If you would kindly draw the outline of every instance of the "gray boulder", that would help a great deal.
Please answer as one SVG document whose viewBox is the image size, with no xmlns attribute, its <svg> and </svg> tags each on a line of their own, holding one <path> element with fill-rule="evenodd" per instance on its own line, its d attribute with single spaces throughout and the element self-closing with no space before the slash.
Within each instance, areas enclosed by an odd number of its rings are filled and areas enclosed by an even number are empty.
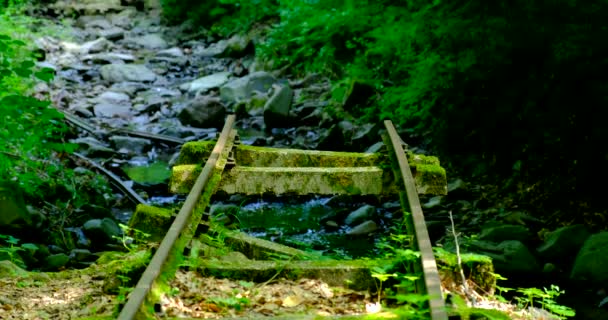
<svg viewBox="0 0 608 320">
<path fill-rule="evenodd" d="M 147 147 L 148 147 L 152 144 L 150 140 L 142 138 L 133 137 L 127 136 L 114 136 L 109 138 L 112 142 L 117 150 L 122 153 L 133 154 L 140 154 L 145 151 Z"/>
<path fill-rule="evenodd" d="M 179 113 L 178 117 L 182 124 L 200 128 L 218 128 L 223 125 L 226 114 L 226 108 L 219 98 L 205 97 L 201 97 L 189 102 L 187 106 Z"/>
<path fill-rule="evenodd" d="M 376 208 L 370 205 L 365 205 L 350 213 L 345 219 L 345 224 L 350 225 L 354 225 L 371 218 L 375 215 L 376 211 Z"/>
<path fill-rule="evenodd" d="M 524 226 L 518 225 L 514 225 L 504 224 L 502 225 L 492 226 L 483 228 L 479 237 L 479 239 L 498 243 L 503 241 L 512 240 L 517 240 L 522 242 L 526 242 L 531 238 L 531 234 L 529 230 Z"/>
<path fill-rule="evenodd" d="M 127 46 L 147 49 L 152 50 L 162 49 L 166 49 L 168 46 L 167 42 L 162 38 L 160 34 L 147 34 L 142 36 L 126 39 L 125 42 Z"/>
<path fill-rule="evenodd" d="M 590 235 L 591 235 L 585 226 L 581 225 L 572 225 L 557 229 L 549 234 L 546 238 L 544 242 L 537 250 L 540 256 L 551 259 L 558 258 L 569 258 L 574 257 L 581 248 Z"/>
<path fill-rule="evenodd" d="M 351 235 L 364 235 L 369 234 L 377 230 L 378 228 L 377 224 L 374 221 L 368 220 L 354 227 L 346 234 Z"/>
<path fill-rule="evenodd" d="M 123 232 L 115 221 L 109 218 L 105 218 L 103 219 L 92 219 L 85 222 L 82 228 L 85 234 L 92 242 L 93 246 L 101 246 L 106 243 L 111 242 L 113 243 L 117 241 L 113 237 L 119 237 Z"/>
<path fill-rule="evenodd" d="M 254 91 L 265 93 L 277 82 L 276 78 L 267 72 L 261 71 L 259 72 L 252 73 L 244 77 L 236 79 L 227 83 L 220 88 L 220 96 L 223 101 L 233 103 L 248 99 L 249 99 Z"/>
<path fill-rule="evenodd" d="M 57 270 L 67 265 L 70 260 L 70 258 L 67 254 L 61 253 L 57 253 L 59 254 L 54 254 L 50 255 L 45 259 L 44 264 L 45 269 L 50 270 Z"/>
<path fill-rule="evenodd" d="M 107 64 L 109 65 L 104 65 L 100 68 L 100 72 L 103 79 L 109 82 L 113 83 L 130 81 L 133 82 L 152 82 L 156 80 L 157 76 L 154 72 L 149 69 L 144 65 L 138 64 Z"/>
<path fill-rule="evenodd" d="M 608 232 L 600 232 L 600 233 L 589 236 L 578 253 L 576 257 L 570 277 L 572 280 L 585 280 L 598 285 L 608 285 Z"/>
<path fill-rule="evenodd" d="M 231 72 L 221 72 L 206 76 L 184 84 L 180 86 L 181 90 L 190 92 L 191 93 L 195 93 L 199 92 L 202 93 L 207 91 L 211 89 L 217 88 L 223 85 L 228 82 Z"/>
<path fill-rule="evenodd" d="M 497 245 L 493 242 L 481 241 L 476 241 L 472 243 L 472 246 L 480 250 L 482 254 L 486 255 L 492 258 L 495 268 L 498 273 L 520 273 L 533 274 L 541 272 L 541 268 L 537 260 L 527 247 L 522 242 L 515 240 L 507 240 L 509 241 L 504 241 Z"/>
<path fill-rule="evenodd" d="M 264 107 L 264 122 L 267 128 L 283 128 L 291 126 L 290 111 L 291 105 L 293 98 L 293 90 L 287 86 L 277 86 L 276 90 L 269 100 L 266 103 Z"/>
</svg>

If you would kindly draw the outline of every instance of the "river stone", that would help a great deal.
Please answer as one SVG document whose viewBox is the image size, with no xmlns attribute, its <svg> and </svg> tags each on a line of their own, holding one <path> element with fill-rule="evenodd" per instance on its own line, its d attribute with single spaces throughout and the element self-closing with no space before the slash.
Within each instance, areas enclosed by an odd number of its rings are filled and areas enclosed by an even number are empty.
<svg viewBox="0 0 608 320">
<path fill-rule="evenodd" d="M 290 120 L 290 110 L 293 97 L 293 91 L 289 86 L 283 85 L 285 86 L 278 86 L 276 90 L 269 100 L 266 103 L 264 107 L 264 122 L 267 128 L 282 128 L 289 127 L 293 125 Z"/>
<path fill-rule="evenodd" d="M 126 93 L 120 92 L 110 91 L 106 91 L 101 94 L 94 99 L 96 102 L 120 105 L 130 105 L 130 102 L 131 98 Z"/>
<path fill-rule="evenodd" d="M 90 136 L 86 136 L 88 137 L 83 137 L 75 139 L 71 139 L 69 143 L 75 143 L 82 147 L 86 148 L 84 153 L 89 156 L 94 157 L 98 156 L 101 157 L 111 156 L 115 153 L 113 149 L 107 147 L 100 141 Z"/>
<path fill-rule="evenodd" d="M 479 237 L 480 240 L 490 241 L 498 243 L 503 241 L 512 240 L 517 240 L 522 242 L 526 242 L 530 239 L 531 235 L 530 231 L 524 226 L 519 225 L 515 225 L 503 224 L 504 225 L 491 226 L 483 228 Z"/>
<path fill-rule="evenodd" d="M 182 124 L 200 128 L 218 128 L 223 125 L 226 115 L 226 108 L 220 100 L 220 99 L 212 97 L 201 97 L 189 102 L 187 106 L 179 113 L 178 117 Z"/>
<path fill-rule="evenodd" d="M 184 57 L 183 51 L 179 48 L 178 47 L 174 47 L 168 49 L 157 52 L 156 55 L 158 57 L 181 58 Z"/>
<path fill-rule="evenodd" d="M 223 45 L 223 50 L 220 54 L 220 56 L 224 57 L 239 58 L 254 52 L 254 48 L 253 43 L 249 37 L 242 35 L 237 34 L 226 40 L 224 47 Z"/>
<path fill-rule="evenodd" d="M 371 218 L 375 215 L 376 211 L 376 207 L 369 205 L 365 205 L 352 212 L 345 218 L 344 223 L 348 225 L 354 225 Z"/>
<path fill-rule="evenodd" d="M 153 82 L 158 76 L 144 65 L 138 64 L 110 64 L 101 66 L 100 71 L 103 79 L 112 83 L 132 81 L 130 82 Z"/>
<path fill-rule="evenodd" d="M 374 221 L 368 220 L 354 227 L 346 234 L 351 235 L 364 235 L 369 234 L 377 230 L 378 229 L 377 225 Z"/>
<path fill-rule="evenodd" d="M 111 140 L 117 150 L 122 153 L 135 154 L 140 154 L 144 152 L 146 148 L 152 144 L 150 140 L 142 138 L 133 137 L 127 136 L 113 136 L 108 139 Z"/>
<path fill-rule="evenodd" d="M 70 258 L 67 254 L 63 253 L 60 253 L 56 254 L 50 255 L 45 259 L 44 264 L 45 269 L 50 270 L 57 270 L 67 265 L 70 260 Z"/>
<path fill-rule="evenodd" d="M 105 38 L 102 37 L 95 40 L 87 42 L 81 45 L 80 50 L 80 54 L 86 55 L 87 54 L 98 53 L 106 50 L 110 47 L 111 43 L 110 41 L 109 41 Z"/>
<path fill-rule="evenodd" d="M 605 231 L 589 236 L 580 250 L 577 255 L 574 263 L 570 278 L 574 280 L 586 280 L 599 286 L 608 285 L 608 232 Z"/>
<path fill-rule="evenodd" d="M 88 30 L 90 33 L 99 37 L 102 37 L 112 41 L 120 40 L 120 39 L 124 38 L 125 32 L 125 30 L 119 27 L 111 27 L 111 28 L 99 30 Z"/>
<path fill-rule="evenodd" d="M 217 88 L 223 85 L 228 81 L 231 74 L 230 72 L 220 72 L 200 78 L 188 83 L 186 83 L 180 86 L 180 90 L 191 92 L 189 93 L 205 92 L 211 89 Z"/>
<path fill-rule="evenodd" d="M 106 103 L 101 103 L 94 106 L 94 112 L 95 116 L 105 118 L 112 118 L 116 117 L 129 118 L 131 115 L 130 109 L 132 108 L 130 106 L 118 105 Z"/>
<path fill-rule="evenodd" d="M 250 98 L 254 90 L 264 93 L 268 91 L 276 82 L 276 78 L 267 72 L 261 71 L 259 72 L 252 73 L 244 77 L 236 79 L 227 83 L 220 88 L 220 96 L 222 100 L 231 103 L 242 101 Z"/>
<path fill-rule="evenodd" d="M 71 261 L 81 262 L 89 260 L 92 256 L 92 254 L 89 250 L 85 249 L 72 249 L 70 253 L 69 257 Z"/>
<path fill-rule="evenodd" d="M 533 274 L 541 272 L 541 268 L 537 260 L 526 246 L 522 242 L 515 240 L 504 241 L 497 245 L 492 242 L 477 240 L 471 244 L 483 252 L 481 253 L 492 258 L 495 267 L 498 273 L 518 273 Z"/>
<path fill-rule="evenodd" d="M 125 39 L 125 44 L 151 50 L 166 49 L 168 46 L 167 42 L 162 38 L 160 34 L 147 34 L 142 36 Z"/>
<path fill-rule="evenodd" d="M 88 238 L 92 240 L 94 246 L 101 246 L 108 242 L 117 242 L 114 238 L 119 236 L 123 233 L 120 228 L 115 221 L 109 218 L 105 218 L 103 219 L 92 219 L 85 222 L 83 226 L 83 230 Z"/>
<path fill-rule="evenodd" d="M 568 226 L 557 229 L 549 234 L 542 245 L 537 250 L 540 256 L 551 259 L 554 258 L 567 258 L 574 257 L 586 241 L 590 234 L 586 227 L 580 224 L 576 225 Z"/>
<path fill-rule="evenodd" d="M 99 53 L 86 55 L 82 57 L 82 61 L 90 61 L 94 63 L 103 64 L 111 64 L 113 63 L 122 64 L 125 62 L 132 62 L 136 59 L 132 54 L 119 53 L 109 52 L 107 53 Z"/>
</svg>

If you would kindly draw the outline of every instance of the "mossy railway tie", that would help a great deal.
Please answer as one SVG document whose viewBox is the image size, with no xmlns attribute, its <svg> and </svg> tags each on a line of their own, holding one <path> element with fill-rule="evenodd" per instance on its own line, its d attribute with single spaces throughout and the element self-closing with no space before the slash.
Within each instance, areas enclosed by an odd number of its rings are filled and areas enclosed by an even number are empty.
<svg viewBox="0 0 608 320">
<path fill-rule="evenodd" d="M 440 167 L 436 158 L 410 155 L 409 163 L 400 138 L 390 121 L 386 121 L 385 145 L 393 151 L 391 155 L 264 148 L 240 145 L 233 126 L 235 118 L 230 114 L 216 143 L 208 142 L 192 142 L 184 145 L 172 177 L 171 190 L 176 193 L 188 193 L 185 203 L 176 217 L 165 210 L 139 206 L 130 223 L 131 227 L 154 233 L 159 226 L 170 226 L 164 237 L 156 231 L 156 239 L 162 240 L 152 259 L 123 308 L 118 319 L 149 319 L 155 317 L 155 306 L 164 292 L 168 292 L 170 282 L 189 247 L 199 242 L 193 241 L 197 232 L 218 233 L 203 220 L 212 195 L 217 192 L 252 194 L 300 194 L 399 195 L 405 212 L 412 213 L 405 216 L 408 232 L 414 237 L 416 249 L 422 254 L 418 270 L 424 275 L 417 287 L 417 291 L 428 295 L 432 319 L 447 319 L 438 272 L 418 197 L 418 193 L 446 194 L 445 171 Z M 260 281 L 276 276 L 279 265 L 283 276 L 317 277 L 335 286 L 348 281 L 358 283 L 362 288 L 373 284 L 370 269 L 383 261 L 335 261 L 331 262 L 309 261 L 305 252 L 233 231 L 222 231 L 227 243 L 253 260 L 249 265 L 214 262 L 202 259 L 197 267 L 208 273 L 239 278 L 245 275 Z M 287 261 L 271 261 L 269 256 L 287 256 Z M 202 159 L 208 159 L 203 167 L 197 164 Z M 414 176 L 409 166 L 414 167 Z"/>
</svg>

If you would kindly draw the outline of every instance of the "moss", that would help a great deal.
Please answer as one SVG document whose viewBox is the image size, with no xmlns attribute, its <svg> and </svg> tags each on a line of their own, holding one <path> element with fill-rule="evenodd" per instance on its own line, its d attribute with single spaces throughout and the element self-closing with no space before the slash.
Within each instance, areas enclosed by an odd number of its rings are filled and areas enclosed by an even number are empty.
<svg viewBox="0 0 608 320">
<path fill-rule="evenodd" d="M 194 164 L 204 164 L 208 158 L 212 151 L 215 145 L 216 141 L 192 141 L 184 144 L 181 149 L 179 157 L 175 165 Z"/>
<path fill-rule="evenodd" d="M 350 167 L 373 166 L 377 163 L 380 156 L 379 154 L 323 151 L 275 148 L 239 145 L 236 151 L 236 163 L 242 166 L 271 167 Z"/>
<path fill-rule="evenodd" d="M 143 204 L 139 204 L 129 222 L 129 227 L 146 233 L 150 234 L 150 238 L 147 240 L 154 241 L 161 241 L 166 232 L 169 228 L 173 220 L 173 211 Z"/>
<path fill-rule="evenodd" d="M 462 253 L 461 258 L 464 274 L 471 280 L 484 292 L 490 295 L 494 293 L 496 285 L 496 278 L 494 274 L 494 267 L 491 258 L 488 256 L 470 253 Z M 455 254 L 441 249 L 435 248 L 434 250 L 438 265 L 444 274 L 444 276 L 447 276 L 451 278 L 456 282 L 460 282 L 460 276 L 456 274 L 458 273 L 457 257 Z"/>
<path fill-rule="evenodd" d="M 437 164 L 417 164 L 413 168 L 414 172 L 413 173 L 418 191 L 421 194 L 428 194 L 443 195 L 447 194 L 447 181 L 445 169 Z"/>
<path fill-rule="evenodd" d="M 169 185 L 169 189 L 171 193 L 178 194 L 188 194 L 191 188 L 200 174 L 202 170 L 201 165 L 180 165 L 175 167 L 174 165 L 171 178 Z"/>
</svg>

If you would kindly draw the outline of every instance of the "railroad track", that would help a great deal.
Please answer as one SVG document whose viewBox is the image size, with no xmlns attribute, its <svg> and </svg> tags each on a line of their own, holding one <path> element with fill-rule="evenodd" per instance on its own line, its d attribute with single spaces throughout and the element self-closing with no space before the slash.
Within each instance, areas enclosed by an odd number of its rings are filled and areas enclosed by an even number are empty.
<svg viewBox="0 0 608 320">
<path fill-rule="evenodd" d="M 177 270 L 177 266 L 183 257 L 183 253 L 203 219 L 205 209 L 209 204 L 211 197 L 219 188 L 224 170 L 235 166 L 235 158 L 234 149 L 239 145 L 237 133 L 233 128 L 235 116 L 230 114 L 211 152 L 205 154 L 209 157 L 200 172 L 194 169 L 188 173 L 196 172 L 198 175 L 186 198 L 185 202 L 176 216 L 147 267 L 121 310 L 118 319 L 123 320 L 155 318 L 155 306 L 158 302 L 162 293 L 167 291 L 169 283 Z M 401 140 L 391 121 L 387 120 L 384 124 L 386 128 L 386 133 L 383 138 L 386 146 L 390 149 L 393 172 L 403 210 L 412 214 L 405 216 L 407 229 L 414 238 L 414 249 L 420 251 L 420 263 L 414 267 L 424 276 L 417 283 L 417 292 L 427 294 L 429 298 L 430 315 L 433 320 L 443 320 L 448 318 L 444 303 L 439 275 L 419 199 L 415 179 L 413 175 Z M 315 168 L 305 168 L 297 172 L 312 177 L 310 181 L 317 181 L 311 192 L 316 192 L 329 194 L 337 192 L 347 193 L 370 194 L 377 191 L 357 188 L 346 188 L 337 191 L 329 186 L 323 186 L 323 180 L 326 175 L 336 174 L 343 178 L 344 172 L 334 172 L 330 170 L 315 170 Z M 246 174 L 272 174 L 264 179 L 279 182 L 284 176 L 284 172 L 278 169 L 262 171 L 249 168 L 248 170 L 232 170 L 232 175 L 226 173 L 226 184 L 230 185 L 230 180 L 239 181 L 252 178 Z M 357 179 L 361 176 L 373 176 L 375 171 L 366 167 L 348 173 Z M 307 152 L 306 157 L 313 163 L 318 155 L 313 152 Z M 357 159 L 359 163 L 367 159 Z M 284 187 L 289 190 L 293 191 L 290 186 Z"/>
</svg>

